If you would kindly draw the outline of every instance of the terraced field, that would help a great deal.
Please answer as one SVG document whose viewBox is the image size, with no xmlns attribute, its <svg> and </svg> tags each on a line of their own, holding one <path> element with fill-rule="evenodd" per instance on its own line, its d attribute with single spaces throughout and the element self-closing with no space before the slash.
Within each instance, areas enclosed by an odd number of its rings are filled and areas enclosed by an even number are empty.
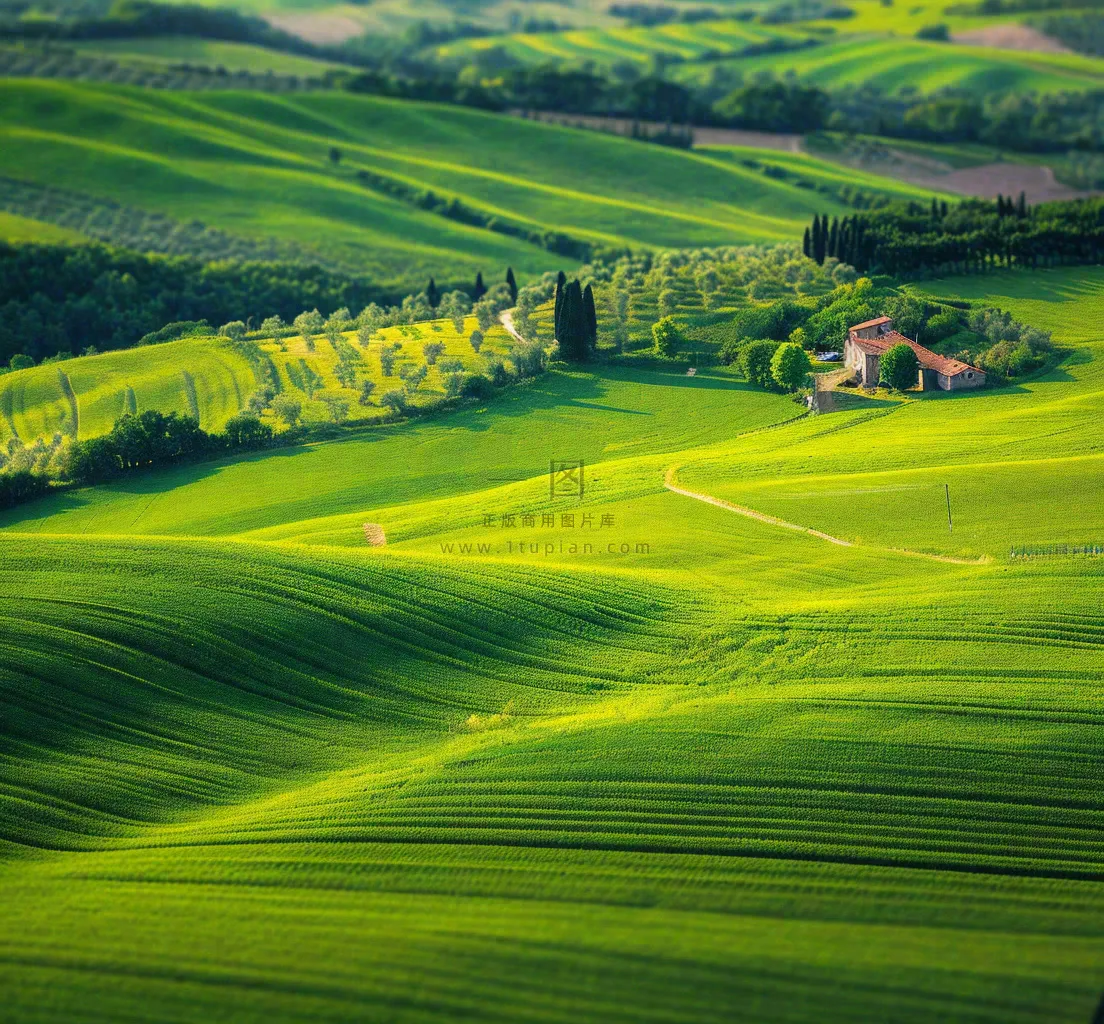
<svg viewBox="0 0 1104 1024">
<path fill-rule="evenodd" d="M 701 81 L 712 75 L 714 66 L 731 68 L 747 76 L 766 71 L 779 75 L 791 74 L 826 89 L 867 85 L 893 94 L 906 89 L 924 93 L 953 88 L 977 93 L 1023 91 L 1050 93 L 1100 88 L 1104 78 L 1104 62 L 1090 57 L 1006 51 L 901 38 L 851 34 L 813 49 L 673 67 L 671 75 L 681 81 Z"/>
<path fill-rule="evenodd" d="M 1089 1022 L 1099 999 L 1104 927 L 1100 724 L 1103 574 L 1099 558 L 1008 559 L 1012 540 L 1100 540 L 1101 271 L 1081 270 L 926 283 L 933 294 L 983 298 L 1053 332 L 1069 352 L 1059 367 L 1016 388 L 899 403 L 853 398 L 825 416 L 704 371 L 694 378 L 624 368 L 550 374 L 478 409 L 279 453 L 193 467 L 44 499 L 1 518 L 0 979 L 10 1020 L 775 1021 Z M 585 460 L 583 497 L 549 493 L 549 458 Z M 833 534 L 847 546 L 669 490 L 664 482 Z M 952 537 L 929 527 L 929 501 L 948 480 L 961 518 Z M 382 526 L 388 544 L 368 547 L 363 524 Z"/>
<path fill-rule="evenodd" d="M 204 429 L 220 431 L 228 418 L 237 414 L 258 384 L 247 362 L 222 341 L 213 339 L 190 339 L 128 351 L 113 352 L 35 367 L 0 377 L 0 442 L 16 436 L 28 442 L 60 432 L 84 439 L 109 432 L 115 422 L 125 411 L 150 409 L 198 416 Z"/>
<path fill-rule="evenodd" d="M 645 63 L 658 53 L 692 61 L 709 54 L 743 51 L 747 47 L 782 39 L 795 42 L 809 37 L 805 31 L 741 21 L 711 21 L 691 24 L 675 23 L 652 28 L 634 27 L 577 30 L 553 33 L 526 33 L 470 39 L 442 45 L 433 50 L 434 55 L 442 59 L 473 58 L 481 51 L 500 47 L 511 56 L 525 63 L 567 62 L 576 63 L 587 61 L 607 65 L 623 61 Z"/>
<path fill-rule="evenodd" d="M 473 110 L 336 94 L 277 96 L 242 93 L 171 93 L 54 81 L 0 81 L 0 174 L 96 196 L 186 220 L 194 218 L 231 233 L 297 242 L 394 287 L 422 287 L 432 273 L 440 280 L 470 279 L 478 269 L 496 278 L 511 264 L 520 273 L 542 272 L 559 257 L 517 238 L 436 215 L 362 183 L 361 170 L 414 190 L 429 190 L 536 232 L 554 231 L 601 245 L 630 248 L 793 240 L 815 212 L 842 213 L 849 209 L 829 196 L 687 152 Z M 890 194 L 926 197 L 931 193 L 885 180 Z M 344 156 L 337 168 L 327 158 L 335 144 Z M 806 172 L 814 185 L 822 173 L 812 162 Z"/>
<path fill-rule="evenodd" d="M 72 359 L 0 376 L 0 444 L 15 436 L 27 443 L 63 432 L 83 440 L 109 432 L 123 412 L 151 410 L 196 416 L 205 430 L 218 431 L 245 407 L 251 395 L 263 385 L 245 358 L 223 338 L 198 338 Z M 301 404 L 304 424 L 329 421 L 326 398 L 338 398 L 349 404 L 348 421 L 379 419 L 386 411 L 378 402 L 386 391 L 403 387 L 402 370 L 424 362 L 423 346 L 432 342 L 444 346 L 441 361 L 460 361 L 466 371 L 482 370 L 487 356 L 506 358 L 513 340 L 500 325 L 488 330 L 478 357 L 468 341 L 477 324 L 474 317 L 468 317 L 462 337 L 449 319 L 382 329 L 365 349 L 352 331 L 342 336 L 357 358 L 354 381 L 343 383 L 337 378 L 338 354 L 328 340 L 319 336 L 310 350 L 301 337 L 259 340 L 260 349 L 275 365 L 282 390 Z M 415 408 L 445 396 L 445 383 L 440 364 L 433 365 L 420 389 L 408 399 Z M 392 374 L 384 375 L 379 352 L 384 345 L 396 348 Z M 359 404 L 362 385 L 370 380 L 376 388 L 368 405 Z M 261 416 L 277 430 L 287 428 L 270 410 Z"/>
</svg>

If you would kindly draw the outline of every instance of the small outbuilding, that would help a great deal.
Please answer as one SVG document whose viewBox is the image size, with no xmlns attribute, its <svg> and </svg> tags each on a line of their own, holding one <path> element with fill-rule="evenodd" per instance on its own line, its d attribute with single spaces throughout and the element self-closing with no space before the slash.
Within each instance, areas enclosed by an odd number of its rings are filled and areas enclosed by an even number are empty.
<svg viewBox="0 0 1104 1024">
<path fill-rule="evenodd" d="M 897 344 L 906 344 L 915 352 L 919 366 L 918 383 L 922 390 L 955 390 L 980 387 L 985 384 L 986 374 L 980 369 L 958 360 L 939 355 L 893 329 L 893 322 L 890 317 L 884 316 L 850 327 L 844 350 L 844 363 L 855 372 L 856 378 L 863 387 L 876 388 L 880 379 L 880 357 Z"/>
</svg>

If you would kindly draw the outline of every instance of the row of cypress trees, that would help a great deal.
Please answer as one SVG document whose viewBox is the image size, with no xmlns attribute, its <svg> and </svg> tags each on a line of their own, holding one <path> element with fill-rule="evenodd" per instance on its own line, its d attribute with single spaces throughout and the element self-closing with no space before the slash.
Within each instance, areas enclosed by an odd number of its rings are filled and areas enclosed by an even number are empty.
<svg viewBox="0 0 1104 1024">
<path fill-rule="evenodd" d="M 559 342 L 561 357 L 567 361 L 578 362 L 586 361 L 597 350 L 597 318 L 592 285 L 588 283 L 584 290 L 578 279 L 568 282 L 564 273 L 560 271 L 556 282 L 554 314 L 555 338 Z"/>
<path fill-rule="evenodd" d="M 431 277 L 425 290 L 426 295 L 430 306 L 435 309 L 439 306 L 442 295 L 440 288 L 436 285 L 435 278 Z M 483 280 L 482 271 L 477 273 L 473 287 L 468 291 L 472 302 L 477 302 L 487 293 L 488 289 Z M 512 302 L 517 302 L 518 287 L 512 267 L 507 267 L 505 282 L 510 290 Z"/>
<path fill-rule="evenodd" d="M 858 265 L 864 250 L 865 220 L 859 217 L 833 218 L 830 223 L 827 214 L 822 217 L 815 215 L 811 229 L 805 228 L 803 243 L 803 251 L 806 256 L 813 259 L 819 264 L 823 264 L 826 258 L 834 257 L 847 264 Z"/>
</svg>

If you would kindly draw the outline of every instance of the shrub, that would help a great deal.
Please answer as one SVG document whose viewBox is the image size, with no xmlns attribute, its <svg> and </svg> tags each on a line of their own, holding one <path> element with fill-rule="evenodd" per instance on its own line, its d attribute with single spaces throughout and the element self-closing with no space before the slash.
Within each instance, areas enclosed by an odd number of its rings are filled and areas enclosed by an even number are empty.
<svg viewBox="0 0 1104 1024">
<path fill-rule="evenodd" d="M 11 370 L 14 371 L 33 367 L 35 364 L 34 359 L 29 356 L 22 353 L 17 353 L 11 357 L 9 364 Z"/>
<path fill-rule="evenodd" d="M 22 470 L 11 473 L 0 473 L 0 508 L 7 508 L 31 499 L 45 493 L 49 487 L 49 479 L 44 475 L 26 470 Z"/>
<path fill-rule="evenodd" d="M 255 416 L 244 413 L 229 419 L 224 430 L 224 435 L 228 443 L 233 447 L 248 448 L 262 447 L 271 441 L 273 434 L 272 428 L 268 425 L 263 423 Z"/>
<path fill-rule="evenodd" d="M 684 340 L 679 327 L 672 317 L 666 315 L 654 324 L 652 330 L 655 350 L 659 355 L 670 358 L 675 355 L 679 346 Z"/>
<path fill-rule="evenodd" d="M 380 404 L 387 407 L 396 415 L 403 413 L 407 407 L 406 395 L 401 389 L 393 389 L 384 393 L 381 397 Z"/>
<path fill-rule="evenodd" d="M 166 342 L 180 339 L 186 337 L 207 335 L 210 331 L 210 326 L 207 320 L 202 319 L 197 321 L 178 321 L 167 324 L 158 330 L 146 334 L 141 337 L 137 344 L 141 346 Z"/>
<path fill-rule="evenodd" d="M 246 326 L 244 322 L 240 320 L 236 320 L 223 324 L 219 329 L 220 336 L 225 337 L 236 342 L 244 339 L 246 332 Z"/>
<path fill-rule="evenodd" d="M 272 338 L 278 340 L 283 338 L 287 331 L 287 326 L 283 320 L 279 315 L 274 315 L 264 319 L 261 325 L 260 331 L 263 336 Z"/>
<path fill-rule="evenodd" d="M 771 375 L 778 385 L 790 391 L 795 391 L 803 385 L 812 367 L 808 355 L 800 345 L 787 342 L 780 345 L 773 355 L 771 362 Z"/>
<path fill-rule="evenodd" d="M 335 424 L 341 424 L 347 419 L 350 407 L 350 403 L 346 400 L 338 396 L 332 395 L 323 395 L 319 399 L 326 407 L 331 420 Z"/>
<path fill-rule="evenodd" d="M 529 342 L 513 346 L 510 351 L 510 360 L 513 364 L 515 373 L 519 379 L 536 376 L 544 372 L 546 365 L 546 359 L 543 347 L 539 342 Z"/>
<path fill-rule="evenodd" d="M 423 345 L 422 350 L 426 365 L 432 366 L 436 363 L 439 356 L 445 351 L 445 347 L 442 343 L 436 342 L 430 342 Z"/>
<path fill-rule="evenodd" d="M 464 376 L 461 390 L 464 396 L 483 400 L 491 398 L 494 393 L 494 385 L 491 379 L 482 374 L 468 374 Z"/>
<path fill-rule="evenodd" d="M 880 372 L 882 381 L 894 390 L 903 391 L 916 385 L 918 381 L 918 361 L 915 353 L 909 345 L 902 343 L 893 346 L 883 354 L 880 360 Z"/>
<path fill-rule="evenodd" d="M 944 23 L 921 27 L 916 33 L 916 38 L 921 40 L 938 41 L 945 42 L 950 40 L 950 36 L 948 28 Z"/>
<path fill-rule="evenodd" d="M 936 314 L 929 319 L 923 329 L 923 340 L 926 345 L 935 345 L 958 333 L 962 327 L 962 317 L 959 312 L 951 310 Z"/>
<path fill-rule="evenodd" d="M 473 331 L 470 337 L 470 343 L 473 350 L 478 353 L 484 341 L 484 333 L 480 330 L 473 330 Z"/>
<path fill-rule="evenodd" d="M 301 403 L 288 395 L 282 394 L 273 399 L 271 406 L 273 413 L 289 427 L 294 427 L 301 417 L 302 407 Z"/>
<path fill-rule="evenodd" d="M 744 348 L 741 358 L 741 368 L 746 379 L 751 383 L 764 387 L 774 387 L 775 381 L 772 372 L 772 360 L 779 347 L 779 342 L 765 340 L 751 343 Z"/>
<path fill-rule="evenodd" d="M 428 373 L 428 368 L 424 363 L 415 368 L 411 369 L 405 374 L 404 381 L 404 385 L 408 394 L 412 395 L 417 392 L 424 381 Z"/>
<path fill-rule="evenodd" d="M 499 388 L 506 386 L 510 382 L 511 376 L 502 360 L 496 356 L 487 358 L 486 365 L 486 374 L 494 387 Z"/>
</svg>

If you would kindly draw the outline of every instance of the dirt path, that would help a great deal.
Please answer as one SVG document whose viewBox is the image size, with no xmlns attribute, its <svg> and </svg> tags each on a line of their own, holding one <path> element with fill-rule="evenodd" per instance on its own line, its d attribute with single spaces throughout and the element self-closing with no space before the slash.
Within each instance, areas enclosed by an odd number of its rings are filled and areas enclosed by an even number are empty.
<svg viewBox="0 0 1104 1024">
<path fill-rule="evenodd" d="M 525 340 L 516 329 L 513 321 L 512 310 L 502 311 L 499 318 L 503 326 L 512 337 L 521 344 L 526 344 Z"/>
<path fill-rule="evenodd" d="M 725 509 L 766 524 L 807 534 L 839 546 L 850 547 L 860 546 L 854 543 L 802 525 L 796 524 L 711 496 L 679 487 L 674 482 L 678 467 L 671 467 L 665 475 L 664 484 L 665 488 L 675 493 Z M 987 564 L 993 560 L 986 555 L 976 559 L 963 558 L 902 549 L 883 547 L 874 548 L 889 553 L 947 563 L 965 565 L 976 565 Z"/>
<path fill-rule="evenodd" d="M 1015 23 L 1006 23 L 985 26 L 974 29 L 954 33 L 952 39 L 953 43 L 1025 52 L 1036 52 L 1056 54 L 1070 54 L 1075 52 L 1060 42 L 1027 25 Z"/>
<path fill-rule="evenodd" d="M 772 516 L 710 496 L 679 487 L 673 482 L 678 468 L 673 466 L 665 475 L 664 486 L 671 491 L 745 516 L 767 524 L 809 534 L 837 545 L 850 547 L 855 545 L 850 542 L 801 525 L 790 523 Z"/>
</svg>

